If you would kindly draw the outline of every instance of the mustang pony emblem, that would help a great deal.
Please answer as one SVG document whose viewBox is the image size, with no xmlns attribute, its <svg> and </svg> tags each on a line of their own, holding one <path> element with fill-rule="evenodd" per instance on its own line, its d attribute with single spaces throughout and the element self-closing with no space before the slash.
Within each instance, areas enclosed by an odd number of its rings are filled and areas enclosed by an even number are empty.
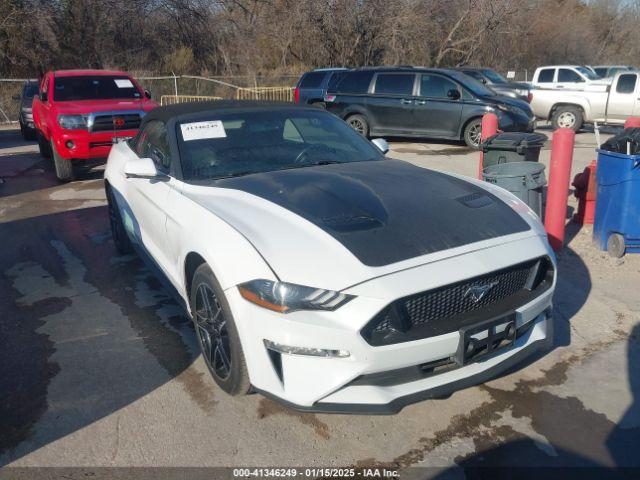
<svg viewBox="0 0 640 480">
<path fill-rule="evenodd" d="M 464 298 L 469 297 L 473 303 L 477 303 L 481 301 L 491 289 L 498 285 L 499 281 L 495 281 L 490 283 L 473 285 L 464 293 Z"/>
</svg>

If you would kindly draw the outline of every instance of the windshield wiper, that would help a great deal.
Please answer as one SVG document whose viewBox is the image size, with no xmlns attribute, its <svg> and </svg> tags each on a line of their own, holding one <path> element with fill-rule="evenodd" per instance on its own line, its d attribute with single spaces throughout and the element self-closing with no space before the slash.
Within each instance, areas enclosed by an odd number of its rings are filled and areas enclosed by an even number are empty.
<svg viewBox="0 0 640 480">
<path fill-rule="evenodd" d="M 241 172 L 236 172 L 229 174 L 221 176 L 212 177 L 212 180 L 231 178 L 239 177 L 255 173 L 259 173 L 255 171 L 239 171 Z"/>
</svg>

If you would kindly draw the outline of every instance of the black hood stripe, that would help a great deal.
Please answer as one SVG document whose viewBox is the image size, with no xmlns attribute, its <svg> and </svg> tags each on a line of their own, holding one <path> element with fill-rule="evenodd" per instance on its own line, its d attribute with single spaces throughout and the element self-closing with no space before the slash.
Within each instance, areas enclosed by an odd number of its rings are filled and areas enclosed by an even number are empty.
<svg viewBox="0 0 640 480">
<path fill-rule="evenodd" d="M 370 266 L 382 266 L 419 256 L 502 236 L 530 230 L 528 223 L 502 201 L 480 187 L 448 175 L 419 167 L 396 159 L 328 165 L 262 173 L 215 181 L 216 186 L 244 191 L 284 207 L 311 222 L 332 236 L 349 250 L 364 264 Z"/>
</svg>

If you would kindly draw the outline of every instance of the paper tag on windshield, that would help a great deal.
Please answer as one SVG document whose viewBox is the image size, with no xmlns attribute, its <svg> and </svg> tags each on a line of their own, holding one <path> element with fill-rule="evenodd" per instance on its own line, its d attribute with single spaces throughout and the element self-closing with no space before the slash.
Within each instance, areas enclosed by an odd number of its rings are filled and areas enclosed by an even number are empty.
<svg viewBox="0 0 640 480">
<path fill-rule="evenodd" d="M 127 79 L 114 79 L 115 83 L 118 88 L 134 88 L 133 84 L 132 84 L 131 80 Z"/>
<path fill-rule="evenodd" d="M 215 121 L 206 121 L 182 124 L 180 125 L 183 138 L 186 141 L 205 139 L 226 138 L 226 132 L 222 123 L 222 121 L 217 120 Z"/>
</svg>

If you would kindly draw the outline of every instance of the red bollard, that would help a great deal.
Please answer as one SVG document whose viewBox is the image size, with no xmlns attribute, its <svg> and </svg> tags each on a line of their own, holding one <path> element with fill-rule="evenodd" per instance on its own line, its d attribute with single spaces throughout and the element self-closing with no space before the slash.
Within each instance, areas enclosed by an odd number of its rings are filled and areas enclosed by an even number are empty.
<svg viewBox="0 0 640 480">
<path fill-rule="evenodd" d="M 639 128 L 640 126 L 640 117 L 630 117 L 625 121 L 624 128 L 624 129 L 629 128 Z"/>
<path fill-rule="evenodd" d="M 563 246 L 564 240 L 570 176 L 575 136 L 575 132 L 568 128 L 560 128 L 553 133 L 546 207 L 544 224 L 548 235 L 549 242 L 554 251 L 559 251 Z"/>
<path fill-rule="evenodd" d="M 487 113 L 482 117 L 482 121 L 481 142 L 485 141 L 485 140 L 494 135 L 498 132 L 498 118 L 496 114 L 492 113 Z M 478 179 L 481 180 L 483 179 L 483 153 L 484 152 L 480 151 L 479 165 L 478 170 Z"/>
</svg>

